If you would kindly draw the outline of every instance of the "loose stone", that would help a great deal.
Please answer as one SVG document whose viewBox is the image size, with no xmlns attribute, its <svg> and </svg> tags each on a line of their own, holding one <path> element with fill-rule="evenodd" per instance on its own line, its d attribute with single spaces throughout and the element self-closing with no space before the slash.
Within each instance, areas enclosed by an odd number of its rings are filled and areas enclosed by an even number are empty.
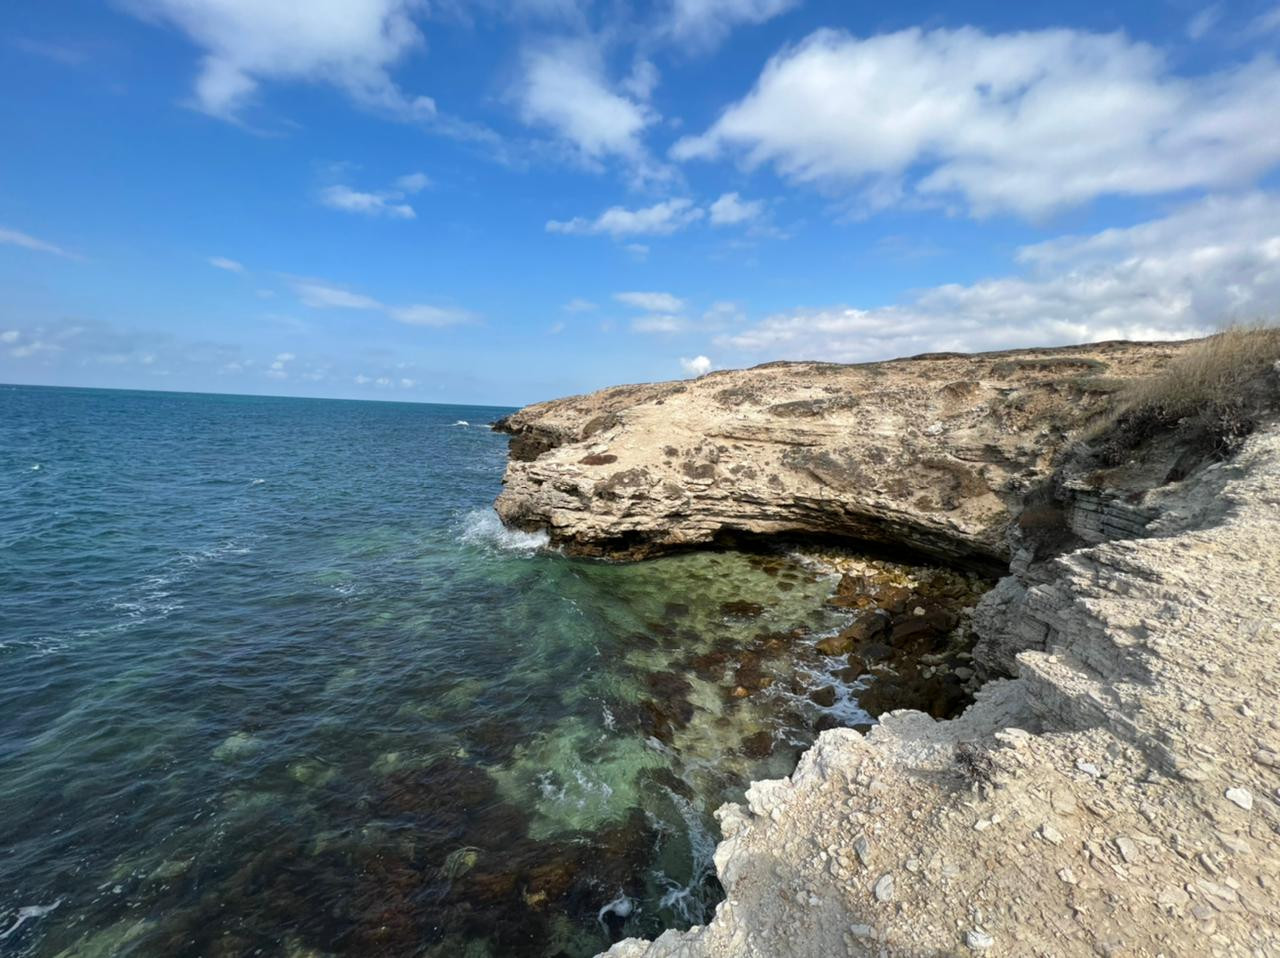
<svg viewBox="0 0 1280 958">
<path fill-rule="evenodd" d="M 894 876 L 890 873 L 886 873 L 875 883 L 874 890 L 874 894 L 877 900 L 881 902 L 891 902 L 894 896 L 895 886 Z"/>
<path fill-rule="evenodd" d="M 1040 838 L 1056 846 L 1062 844 L 1064 838 L 1061 834 L 1051 823 L 1045 822 L 1040 828 L 1037 833 Z"/>
<path fill-rule="evenodd" d="M 1225 797 L 1230 801 L 1242 809 L 1248 811 L 1252 809 L 1253 805 L 1253 797 L 1250 791 L 1243 788 L 1236 787 L 1225 790 Z"/>
<path fill-rule="evenodd" d="M 976 930 L 969 930 L 966 934 L 966 944 L 971 950 L 978 951 L 984 951 L 992 947 L 994 940 L 992 936 L 984 932 Z"/>
</svg>

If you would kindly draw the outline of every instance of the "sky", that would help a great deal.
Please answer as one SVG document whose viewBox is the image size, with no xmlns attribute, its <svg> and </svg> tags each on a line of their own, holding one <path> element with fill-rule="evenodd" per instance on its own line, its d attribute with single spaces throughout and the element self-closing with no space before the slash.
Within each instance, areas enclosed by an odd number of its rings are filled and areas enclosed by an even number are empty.
<svg viewBox="0 0 1280 958">
<path fill-rule="evenodd" d="M 862 3 L 855 0 L 164 0 L 9 0 L 0 18 L 0 382 L 515 405 L 620 383 L 680 378 L 786 358 L 854 362 L 927 352 L 1198 336 L 1230 323 L 1275 317 L 1280 299 L 1280 3 L 1183 0 Z"/>
</svg>

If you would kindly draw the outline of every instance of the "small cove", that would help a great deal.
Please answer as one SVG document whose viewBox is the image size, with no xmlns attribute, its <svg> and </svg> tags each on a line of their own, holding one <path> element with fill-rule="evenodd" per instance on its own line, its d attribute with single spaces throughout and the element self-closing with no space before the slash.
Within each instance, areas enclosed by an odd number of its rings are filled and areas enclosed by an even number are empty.
<svg viewBox="0 0 1280 958">
<path fill-rule="evenodd" d="M 711 812 L 754 779 L 786 775 L 821 727 L 872 721 L 859 703 L 868 681 L 855 666 L 817 650 L 866 609 L 830 606 L 840 564 L 889 581 L 912 573 L 846 556 L 825 565 L 784 552 L 696 552 L 627 565 L 569 559 L 544 549 L 540 537 L 503 530 L 490 510 L 505 459 L 505 440 L 480 426 L 503 409 L 30 389 L 7 392 L 0 462 L 8 491 L 0 504 L 6 591 L 0 679 L 8 706 L 0 729 L 1 839 L 13 851 L 0 865 L 0 930 L 35 908 L 4 944 L 19 955 L 286 954 L 590 955 L 615 939 L 704 921 L 721 895 L 709 861 L 718 834 Z"/>
</svg>

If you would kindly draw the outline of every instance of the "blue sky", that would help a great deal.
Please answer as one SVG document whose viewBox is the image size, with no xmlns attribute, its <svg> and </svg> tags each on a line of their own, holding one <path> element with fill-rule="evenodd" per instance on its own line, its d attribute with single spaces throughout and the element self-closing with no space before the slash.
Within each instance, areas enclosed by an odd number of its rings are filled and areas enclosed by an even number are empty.
<svg viewBox="0 0 1280 958">
<path fill-rule="evenodd" d="M 580 0 L 121 0 L 105 3 L 17 0 L 0 8 L 0 116 L 6 146 L 0 158 L 0 382 L 516 404 L 621 382 L 674 378 L 783 358 L 857 361 L 930 351 L 1198 335 L 1226 322 L 1274 315 L 1280 292 L 1280 6 L 1273 2 L 961 3 L 869 4 L 796 0 L 664 0 L 650 4 Z"/>
</svg>

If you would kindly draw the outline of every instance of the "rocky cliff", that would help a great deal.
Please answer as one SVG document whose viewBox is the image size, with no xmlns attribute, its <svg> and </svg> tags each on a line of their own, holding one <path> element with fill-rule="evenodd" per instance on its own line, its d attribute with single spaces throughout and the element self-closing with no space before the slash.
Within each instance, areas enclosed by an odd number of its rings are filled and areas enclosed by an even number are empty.
<svg viewBox="0 0 1280 958">
<path fill-rule="evenodd" d="M 1067 437 L 1108 407 L 1118 382 L 1158 371 L 1181 347 L 1175 344 L 1104 343 L 1084 347 L 967 355 L 944 354 L 866 365 L 783 363 L 716 373 L 691 381 L 622 387 L 527 407 L 497 424 L 513 436 L 504 490 L 496 504 L 503 521 L 521 529 L 549 529 L 554 542 L 578 554 L 635 558 L 674 548 L 711 543 L 731 534 L 821 535 L 911 547 L 938 557 L 1008 563 L 1008 525 L 1029 490 L 1045 482 Z"/>
<path fill-rule="evenodd" d="M 512 461 L 500 509 L 519 525 L 547 524 L 559 542 L 589 554 L 637 554 L 715 539 L 727 532 L 832 533 L 877 541 L 905 540 L 936 555 L 1008 562 L 1009 573 L 977 608 L 974 664 L 992 677 L 962 717 L 940 723 L 919 712 L 890 712 L 866 736 L 845 728 L 826 731 L 787 779 L 753 783 L 743 805 L 724 805 L 716 866 L 727 896 L 707 926 L 614 945 L 612 958 L 870 955 L 1280 955 L 1280 715 L 1274 703 L 1280 665 L 1280 367 L 1258 379 L 1272 410 L 1231 457 L 1190 455 L 1170 436 L 1149 436 L 1102 468 L 1067 442 L 1110 404 L 1116 378 L 1150 375 L 1181 347 L 1108 343 L 1083 349 L 966 357 L 931 357 L 860 367 L 785 365 L 711 376 L 690 384 L 637 387 L 531 407 L 506 423 L 528 455 Z"/>
</svg>

